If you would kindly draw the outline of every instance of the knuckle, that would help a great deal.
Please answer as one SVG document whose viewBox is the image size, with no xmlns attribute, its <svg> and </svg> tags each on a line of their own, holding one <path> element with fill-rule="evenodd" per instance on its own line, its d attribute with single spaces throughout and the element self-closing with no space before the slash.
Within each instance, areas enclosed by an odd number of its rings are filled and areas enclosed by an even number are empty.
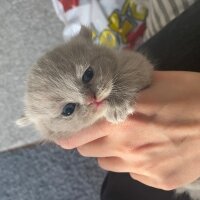
<svg viewBox="0 0 200 200">
<path fill-rule="evenodd" d="M 129 158 L 135 159 L 135 155 L 136 156 L 138 157 L 139 155 L 138 154 L 136 155 L 134 150 L 135 150 L 133 146 L 131 145 L 126 145 L 124 144 L 120 146 L 117 150 L 118 155 L 120 155 L 122 157 L 126 156 L 127 157 L 131 157 Z"/>
<path fill-rule="evenodd" d="M 142 159 L 138 161 L 135 161 L 132 163 L 133 171 L 134 169 L 139 170 L 146 173 L 153 175 L 155 170 L 154 169 L 155 163 L 152 163 L 151 161 L 144 159 Z"/>
<path fill-rule="evenodd" d="M 132 144 L 126 144 L 124 147 L 124 152 L 130 154 L 134 154 L 135 152 L 135 146 Z"/>
</svg>

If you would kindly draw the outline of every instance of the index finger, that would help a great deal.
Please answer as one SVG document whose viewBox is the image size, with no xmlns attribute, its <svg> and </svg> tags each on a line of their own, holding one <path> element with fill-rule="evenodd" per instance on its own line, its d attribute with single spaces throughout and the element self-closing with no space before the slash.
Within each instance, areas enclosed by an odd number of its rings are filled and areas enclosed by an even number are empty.
<svg viewBox="0 0 200 200">
<path fill-rule="evenodd" d="M 63 148 L 67 149 L 71 149 L 76 148 L 92 141 L 105 136 L 109 134 L 110 133 L 109 129 L 111 129 L 108 127 L 112 126 L 111 123 L 110 123 L 105 120 L 101 120 L 97 122 L 89 127 L 88 127 L 84 129 L 79 132 L 75 133 L 67 138 L 65 139 L 61 139 L 55 142 Z"/>
</svg>

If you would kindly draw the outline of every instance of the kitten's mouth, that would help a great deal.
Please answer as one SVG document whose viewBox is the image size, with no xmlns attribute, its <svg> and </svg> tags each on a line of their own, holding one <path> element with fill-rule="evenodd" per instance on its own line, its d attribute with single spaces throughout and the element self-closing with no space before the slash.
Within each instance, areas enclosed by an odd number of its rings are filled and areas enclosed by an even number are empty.
<svg viewBox="0 0 200 200">
<path fill-rule="evenodd" d="M 103 100 L 105 99 L 98 101 L 99 100 L 95 100 L 88 105 L 92 105 L 96 107 L 97 108 L 98 108 L 102 105 L 103 105 L 105 101 Z"/>
<path fill-rule="evenodd" d="M 105 103 L 106 105 L 107 100 L 107 96 L 105 97 L 106 96 L 102 97 L 100 96 L 96 97 L 96 95 L 93 95 L 89 97 L 88 98 L 86 101 L 86 103 L 87 105 L 92 107 L 96 109 L 100 109 L 100 108 L 104 107 Z"/>
</svg>

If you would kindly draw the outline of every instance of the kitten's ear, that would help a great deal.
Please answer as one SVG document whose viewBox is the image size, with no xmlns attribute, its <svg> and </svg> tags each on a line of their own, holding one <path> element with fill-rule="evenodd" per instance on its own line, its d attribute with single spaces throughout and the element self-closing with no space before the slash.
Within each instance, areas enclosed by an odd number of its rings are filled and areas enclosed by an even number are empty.
<svg viewBox="0 0 200 200">
<path fill-rule="evenodd" d="M 79 36 L 81 36 L 88 40 L 91 40 L 92 42 L 92 31 L 87 27 L 83 25 L 82 24 L 79 34 Z"/>
<path fill-rule="evenodd" d="M 24 115 L 22 115 L 16 122 L 16 124 L 20 127 L 22 127 L 30 125 L 31 123 L 28 117 Z"/>
</svg>

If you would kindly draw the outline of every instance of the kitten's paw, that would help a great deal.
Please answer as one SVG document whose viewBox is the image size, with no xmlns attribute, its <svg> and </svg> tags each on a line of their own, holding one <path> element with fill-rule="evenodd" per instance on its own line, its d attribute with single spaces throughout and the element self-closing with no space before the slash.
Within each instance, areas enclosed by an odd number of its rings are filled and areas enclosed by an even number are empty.
<svg viewBox="0 0 200 200">
<path fill-rule="evenodd" d="M 117 123 L 125 121 L 127 117 L 129 114 L 133 114 L 134 110 L 133 106 L 129 105 L 131 104 L 125 103 L 127 104 L 122 105 L 119 107 L 110 107 L 107 112 L 106 114 L 106 118 L 109 122 L 113 123 Z"/>
</svg>

